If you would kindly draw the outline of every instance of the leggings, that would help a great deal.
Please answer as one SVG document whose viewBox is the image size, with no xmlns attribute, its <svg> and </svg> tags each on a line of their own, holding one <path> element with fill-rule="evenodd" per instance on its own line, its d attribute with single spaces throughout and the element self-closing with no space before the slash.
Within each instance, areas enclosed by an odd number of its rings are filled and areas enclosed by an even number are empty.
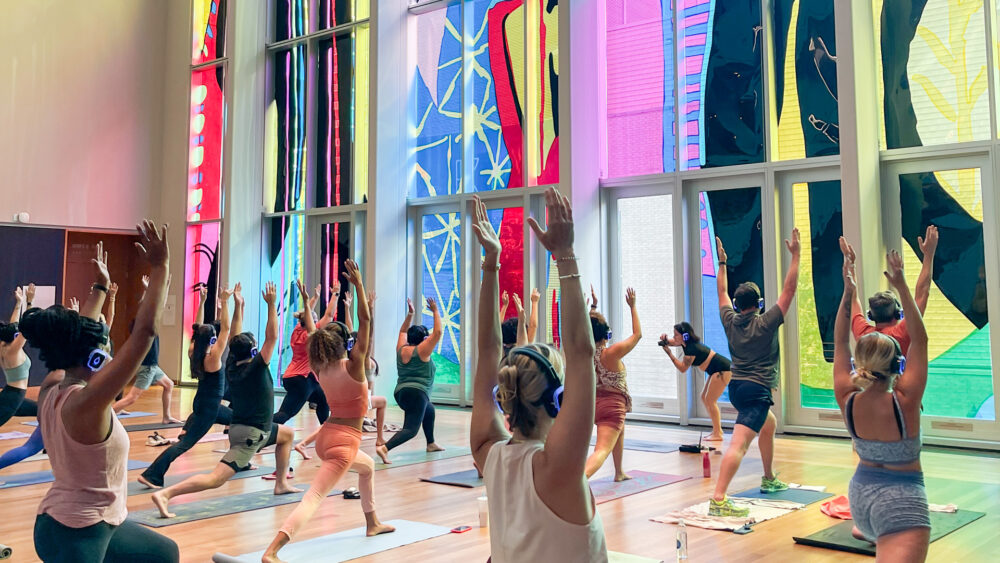
<svg viewBox="0 0 1000 563">
<path fill-rule="evenodd" d="M 413 438 L 421 425 L 428 445 L 434 443 L 434 433 L 435 410 L 428 395 L 422 390 L 411 388 L 403 388 L 396 391 L 394 395 L 397 403 L 404 411 L 404 423 L 402 429 L 393 436 L 386 444 L 387 449 L 391 450 Z"/>
<path fill-rule="evenodd" d="M 33 417 L 37 416 L 37 403 L 29 399 L 25 399 L 26 390 L 9 385 L 5 385 L 0 392 L 0 425 L 4 424 L 13 416 L 28 416 Z"/>
<path fill-rule="evenodd" d="M 6 452 L 0 456 L 0 469 L 10 466 L 36 454 L 44 449 L 43 440 L 40 427 L 36 427 L 34 431 L 25 443 Z"/>
<path fill-rule="evenodd" d="M 142 473 L 143 477 L 152 484 L 159 486 L 164 486 L 164 476 L 173 461 L 193 447 L 211 428 L 221 415 L 208 407 L 199 408 L 196 404 L 195 409 L 187 419 L 184 426 L 185 432 L 178 441 L 163 451 L 149 467 Z M 228 411 L 231 420 L 231 410 L 215 402 L 216 411 Z"/>
<path fill-rule="evenodd" d="M 362 432 L 355 428 L 331 423 L 322 425 L 316 440 L 316 451 L 322 462 L 321 466 L 300 503 L 285 521 L 279 530 L 287 535 L 291 540 L 299 529 L 310 520 L 324 499 L 349 469 L 353 469 L 358 473 L 362 508 L 365 513 L 373 512 L 375 508 L 373 497 L 374 476 L 374 463 L 371 457 L 359 449 L 362 436 Z"/>
<path fill-rule="evenodd" d="M 63 525 L 47 514 L 37 515 L 34 527 L 34 541 L 36 553 L 44 563 L 175 563 L 180 561 L 178 546 L 174 541 L 128 519 L 116 527 L 103 521 L 83 528 L 73 528 Z"/>
<path fill-rule="evenodd" d="M 286 392 L 279 409 L 273 416 L 273 422 L 283 424 L 298 413 L 306 402 L 317 403 L 316 415 L 320 423 L 324 423 L 329 416 L 330 412 L 325 395 L 315 375 L 311 374 L 304 376 L 294 376 L 283 378 L 282 384 Z"/>
</svg>

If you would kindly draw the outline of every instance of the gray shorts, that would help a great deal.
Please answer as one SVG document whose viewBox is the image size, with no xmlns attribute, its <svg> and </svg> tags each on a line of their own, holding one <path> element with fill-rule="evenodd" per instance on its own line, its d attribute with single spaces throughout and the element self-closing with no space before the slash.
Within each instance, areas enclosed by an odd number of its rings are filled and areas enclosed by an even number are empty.
<svg viewBox="0 0 1000 563">
<path fill-rule="evenodd" d="M 265 432 L 256 427 L 238 424 L 230 426 L 229 434 L 230 448 L 220 461 L 230 467 L 237 472 L 247 469 L 253 456 L 260 450 L 269 445 L 273 445 L 276 441 L 278 432 L 277 424 L 272 425 L 271 431 Z"/>
<path fill-rule="evenodd" d="M 142 390 L 146 390 L 154 383 L 166 377 L 165 372 L 157 365 L 145 366 L 147 365 L 141 365 L 137 373 L 136 378 L 135 387 Z"/>
<path fill-rule="evenodd" d="M 922 471 L 898 471 L 859 464 L 855 474 L 850 482 L 848 495 L 852 517 L 857 528 L 869 541 L 874 542 L 881 536 L 915 528 L 930 527 L 928 506 Z"/>
</svg>

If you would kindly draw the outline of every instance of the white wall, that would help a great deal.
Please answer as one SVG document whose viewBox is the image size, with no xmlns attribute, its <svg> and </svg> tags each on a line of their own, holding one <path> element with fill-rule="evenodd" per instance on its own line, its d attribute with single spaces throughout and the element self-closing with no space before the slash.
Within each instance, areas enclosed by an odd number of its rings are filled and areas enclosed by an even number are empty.
<svg viewBox="0 0 1000 563">
<path fill-rule="evenodd" d="M 138 218 L 159 209 L 164 83 L 163 70 L 168 6 L 175 2 L 92 0 L 84 2 L 0 0 L 0 151 L 0 170 L 4 171 L 0 191 L 0 221 L 10 221 L 14 212 L 29 211 L 32 223 L 100 228 L 132 228 Z"/>
</svg>

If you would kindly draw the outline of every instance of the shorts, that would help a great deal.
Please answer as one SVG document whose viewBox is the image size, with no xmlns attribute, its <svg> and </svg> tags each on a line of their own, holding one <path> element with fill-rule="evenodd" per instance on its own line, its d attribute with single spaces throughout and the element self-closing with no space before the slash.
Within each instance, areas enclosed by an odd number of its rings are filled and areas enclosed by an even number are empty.
<svg viewBox="0 0 1000 563">
<path fill-rule="evenodd" d="M 731 363 L 729 359 L 716 353 L 706 367 L 706 372 L 709 376 L 713 376 L 722 372 L 727 372 L 731 371 Z"/>
<path fill-rule="evenodd" d="M 858 530 L 870 541 L 874 542 L 881 536 L 915 528 L 930 528 L 928 505 L 922 471 L 899 471 L 859 464 L 856 471 L 849 484 L 849 497 L 851 515 Z"/>
<path fill-rule="evenodd" d="M 263 448 L 276 443 L 278 432 L 278 425 L 273 423 L 270 432 L 265 432 L 253 426 L 235 424 L 230 427 L 229 434 L 230 448 L 219 462 L 227 465 L 237 473 L 248 468 L 252 457 Z"/>
<path fill-rule="evenodd" d="M 135 387 L 142 390 L 146 390 L 154 383 L 166 377 L 165 372 L 157 365 L 143 365 L 139 367 L 136 376 Z"/>
<path fill-rule="evenodd" d="M 626 398 L 622 395 L 617 393 L 603 393 L 596 396 L 595 413 L 595 425 L 600 426 L 609 426 L 613 427 L 618 431 L 623 431 L 626 414 L 628 410 Z"/>
<path fill-rule="evenodd" d="M 759 433 L 767 418 L 770 407 L 774 404 L 772 398 L 770 389 L 761 384 L 746 380 L 738 380 L 732 379 L 728 387 L 730 402 L 738 413 L 735 423 L 748 427 L 756 433 Z"/>
</svg>

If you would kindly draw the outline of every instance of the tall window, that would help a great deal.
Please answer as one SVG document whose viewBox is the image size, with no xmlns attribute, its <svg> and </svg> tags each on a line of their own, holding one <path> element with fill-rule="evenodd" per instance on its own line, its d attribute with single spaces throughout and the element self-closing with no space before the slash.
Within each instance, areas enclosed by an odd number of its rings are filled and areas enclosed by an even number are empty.
<svg viewBox="0 0 1000 563">
<path fill-rule="evenodd" d="M 192 33 L 187 194 L 183 315 L 183 326 L 186 349 L 199 305 L 200 289 L 206 288 L 208 300 L 205 304 L 205 321 L 210 322 L 215 316 L 220 260 L 219 254 L 223 219 L 225 186 L 224 170 L 227 124 L 226 116 L 225 79 L 228 68 L 226 53 L 226 0 L 192 0 Z M 182 366 L 182 382 L 191 380 L 185 353 Z"/>
<path fill-rule="evenodd" d="M 354 258 L 351 216 L 364 211 L 368 196 L 369 93 L 369 0 L 273 0 L 266 51 L 268 64 L 268 101 L 265 114 L 264 179 L 264 221 L 262 237 L 262 281 L 273 281 L 279 289 L 279 348 L 272 360 L 272 372 L 277 378 L 292 360 L 288 337 L 298 322 L 292 314 L 300 309 L 301 300 L 293 285 L 296 279 L 320 284 L 319 309 L 325 307 L 333 280 L 341 280 L 344 260 Z M 259 330 L 263 332 L 265 319 L 261 317 Z M 343 315 L 342 301 L 338 313 Z"/>
</svg>

